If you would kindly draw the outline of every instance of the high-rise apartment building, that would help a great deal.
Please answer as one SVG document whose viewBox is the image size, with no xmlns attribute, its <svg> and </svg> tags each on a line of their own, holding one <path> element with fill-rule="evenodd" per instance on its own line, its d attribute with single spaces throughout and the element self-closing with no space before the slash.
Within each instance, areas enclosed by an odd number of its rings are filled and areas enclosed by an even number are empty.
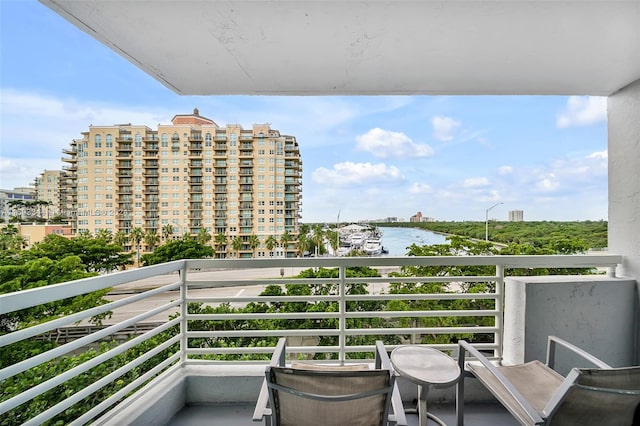
<svg viewBox="0 0 640 426">
<path fill-rule="evenodd" d="M 509 220 L 509 221 L 514 222 L 522 222 L 523 220 L 523 210 L 512 210 L 508 212 Z"/>
<path fill-rule="evenodd" d="M 34 187 L 35 185 L 35 197 L 37 201 L 45 202 L 47 203 L 43 214 L 44 218 L 48 220 L 58 216 L 66 216 L 66 215 L 61 206 L 61 183 L 66 177 L 66 173 L 60 170 L 44 170 L 41 175 L 35 178 Z"/>
<path fill-rule="evenodd" d="M 101 229 L 130 234 L 135 227 L 163 236 L 168 227 L 174 239 L 188 233 L 195 236 L 203 228 L 215 239 L 220 233 L 226 237 L 226 245 L 216 245 L 216 257 L 264 257 L 275 255 L 294 257 L 301 209 L 302 163 L 298 144 L 294 136 L 282 135 L 267 124 L 255 124 L 249 131 L 235 124 L 222 128 L 213 121 L 200 115 L 196 108 L 192 114 L 174 116 L 170 125 L 160 125 L 154 130 L 146 126 L 126 124 L 107 126 L 90 126 L 81 139 L 73 140 L 70 150 L 65 150 L 68 174 L 63 185 L 63 205 L 73 205 L 74 216 L 72 220 L 75 232 L 86 231 L 93 233 Z M 279 241 L 286 232 L 292 239 L 286 248 L 267 250 L 265 243 L 270 235 Z M 238 237 L 243 241 L 239 251 L 231 242 Z M 261 244 L 256 248 L 253 236 L 257 236 Z"/>
</svg>

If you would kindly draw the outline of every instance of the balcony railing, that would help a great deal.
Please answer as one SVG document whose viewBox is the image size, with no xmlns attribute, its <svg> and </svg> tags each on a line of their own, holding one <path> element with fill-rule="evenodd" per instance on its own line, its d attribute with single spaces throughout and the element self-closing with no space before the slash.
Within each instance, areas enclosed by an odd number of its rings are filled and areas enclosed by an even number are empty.
<svg viewBox="0 0 640 426">
<path fill-rule="evenodd" d="M 143 343 L 171 329 L 180 329 L 155 347 L 74 393 L 30 419 L 21 419 L 27 424 L 41 424 L 108 385 L 118 384 L 118 390 L 93 405 L 73 423 L 83 424 L 107 410 L 171 365 L 194 363 L 233 364 L 255 362 L 257 356 L 267 360 L 274 347 L 229 344 L 216 347 L 192 343 L 205 338 L 214 343 L 220 339 L 247 338 L 245 342 L 283 336 L 331 336 L 335 342 L 329 345 L 291 346 L 289 351 L 299 354 L 321 353 L 342 360 L 373 349 L 373 345 L 353 344 L 356 338 L 366 336 L 387 337 L 401 335 L 493 335 L 489 342 L 475 345 L 480 349 L 493 352 L 494 357 L 501 358 L 503 322 L 503 296 L 505 268 L 606 268 L 608 276 L 614 276 L 615 267 L 622 262 L 621 255 L 602 255 L 550 256 L 381 257 L 314 258 L 229 260 L 225 259 L 182 260 L 22 291 L 0 295 L 0 315 L 105 289 L 133 294 L 105 304 L 0 336 L 0 346 L 5 347 L 24 340 L 46 336 L 100 314 L 128 308 L 132 314 L 92 333 L 4 368 L 0 372 L 0 383 L 62 356 L 78 351 L 139 324 L 155 322 L 155 328 L 142 327 L 143 333 L 58 375 L 44 380 L 19 394 L 3 398 L 0 403 L 0 416 L 8 412 Z M 238 313 L 193 314 L 188 312 L 188 304 L 244 306 L 249 303 L 284 303 L 288 302 L 329 303 L 336 309 L 322 311 Z M 439 300 L 487 300 L 492 307 L 474 310 L 462 309 L 397 311 L 365 309 L 367 302 L 416 301 L 435 301 Z M 379 322 L 386 325 L 358 327 L 356 319 L 368 318 L 382 320 L 437 317 L 475 317 L 494 318 L 490 326 L 455 326 L 435 327 L 405 326 L 399 321 Z M 382 272 L 408 267 L 433 267 L 437 266 L 489 266 L 495 274 L 472 276 L 399 276 Z M 258 296 L 264 286 L 286 284 L 311 285 L 331 285 L 336 290 L 318 295 Z M 264 320 L 283 320 L 282 324 L 291 324 L 298 320 L 328 320 L 330 327 L 312 328 L 262 329 L 246 327 L 223 327 L 224 322 L 241 321 L 260 323 Z M 388 290 L 392 283 L 439 283 L 449 287 L 446 293 L 391 294 Z M 282 278 L 285 268 L 338 268 L 338 278 Z M 454 290 L 461 283 L 495 283 L 490 293 L 466 293 Z M 348 267 L 370 267 L 381 271 L 381 277 L 347 277 Z M 142 313 L 132 305 L 153 299 L 160 295 L 166 296 L 165 302 Z M 125 383 L 119 378 L 144 363 L 148 369 Z M 207 331 L 198 330 L 193 324 L 219 320 L 221 325 Z M 364 294 L 348 294 L 350 285 L 364 283 L 370 290 Z M 232 361 L 210 360 L 216 356 L 235 356 L 255 361 Z M 224 293 L 230 286 L 256 290 L 243 292 Z M 456 344 L 433 344 L 441 350 L 454 350 Z M 229 270 L 240 270 L 241 278 L 228 278 Z M 159 352 L 177 348 L 169 356 L 155 357 Z M 146 280 L 155 284 L 135 287 Z M 387 345 L 391 349 L 398 345 Z"/>
</svg>

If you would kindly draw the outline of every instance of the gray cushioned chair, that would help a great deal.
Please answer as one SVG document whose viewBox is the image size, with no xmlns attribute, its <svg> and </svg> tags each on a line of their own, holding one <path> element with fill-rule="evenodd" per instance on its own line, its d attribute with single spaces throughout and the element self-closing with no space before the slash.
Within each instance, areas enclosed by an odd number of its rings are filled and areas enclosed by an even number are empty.
<svg viewBox="0 0 640 426">
<path fill-rule="evenodd" d="M 289 367 L 285 365 L 286 340 L 282 338 L 278 343 L 271 361 L 265 372 L 265 379 L 254 412 L 253 421 L 265 420 L 265 425 L 307 425 L 311 426 L 342 425 L 407 425 L 399 392 L 395 384 L 395 375 L 386 351 L 382 342 L 376 342 L 376 356 L 375 369 L 370 369 L 365 365 L 326 366 L 315 364 L 301 364 L 295 363 Z"/>
<path fill-rule="evenodd" d="M 565 425 L 588 426 L 618 425 L 631 426 L 639 422 L 637 410 L 640 404 L 640 366 L 618 368 L 614 368 L 581 349 L 555 336 L 549 336 L 547 351 L 547 362 L 533 361 L 518 365 L 508 366 L 496 366 L 466 341 L 459 341 L 460 351 L 459 360 L 461 368 L 466 367 L 467 375 L 474 375 L 522 425 Z M 570 350 L 598 368 L 573 368 L 565 378 L 554 370 L 556 346 L 561 346 Z M 459 426 L 463 423 L 464 403 L 464 378 L 458 383 L 457 396 L 457 413 Z M 468 351 L 477 361 L 465 363 L 465 355 Z"/>
</svg>

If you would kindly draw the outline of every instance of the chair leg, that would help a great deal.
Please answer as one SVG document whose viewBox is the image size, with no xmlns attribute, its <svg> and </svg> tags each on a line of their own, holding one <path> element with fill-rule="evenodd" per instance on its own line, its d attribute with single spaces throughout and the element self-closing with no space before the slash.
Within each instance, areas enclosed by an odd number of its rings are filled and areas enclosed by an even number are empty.
<svg viewBox="0 0 640 426">
<path fill-rule="evenodd" d="M 463 371 L 459 380 L 456 386 L 456 422 L 457 426 L 464 426 L 464 385 L 465 375 Z"/>
</svg>

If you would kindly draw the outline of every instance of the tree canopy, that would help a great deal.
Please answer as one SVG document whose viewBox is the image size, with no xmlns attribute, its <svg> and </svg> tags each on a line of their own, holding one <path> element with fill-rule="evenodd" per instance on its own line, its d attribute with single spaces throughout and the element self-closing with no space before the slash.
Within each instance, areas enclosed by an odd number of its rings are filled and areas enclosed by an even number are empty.
<svg viewBox="0 0 640 426">
<path fill-rule="evenodd" d="M 213 257 L 214 251 L 212 247 L 201 243 L 194 238 L 184 237 L 182 239 L 169 241 L 158 247 L 151 253 L 144 254 L 141 258 L 142 264 L 146 266 L 156 264 L 182 259 L 193 259 Z"/>
</svg>

